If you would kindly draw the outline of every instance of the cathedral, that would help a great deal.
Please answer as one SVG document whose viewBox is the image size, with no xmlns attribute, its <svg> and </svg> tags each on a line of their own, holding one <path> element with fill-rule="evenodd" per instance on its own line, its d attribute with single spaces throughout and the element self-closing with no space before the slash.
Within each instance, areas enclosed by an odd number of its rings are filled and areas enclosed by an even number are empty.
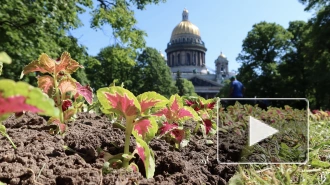
<svg viewBox="0 0 330 185">
<path fill-rule="evenodd" d="M 207 50 L 203 41 L 198 27 L 189 21 L 189 17 L 188 10 L 184 9 L 182 15 L 182 21 L 173 29 L 170 40 L 165 51 L 167 56 L 167 60 L 166 61 L 171 70 L 173 80 L 175 80 L 178 71 L 182 72 L 181 73 L 181 77 L 190 80 L 193 84 L 195 88 L 195 92 L 200 96 L 207 98 L 213 98 L 219 91 L 223 86 L 223 81 L 235 75 L 228 71 L 228 61 L 225 55 L 221 52 L 214 62 L 216 70 L 212 73 L 208 70 L 205 64 L 205 55 Z"/>
</svg>

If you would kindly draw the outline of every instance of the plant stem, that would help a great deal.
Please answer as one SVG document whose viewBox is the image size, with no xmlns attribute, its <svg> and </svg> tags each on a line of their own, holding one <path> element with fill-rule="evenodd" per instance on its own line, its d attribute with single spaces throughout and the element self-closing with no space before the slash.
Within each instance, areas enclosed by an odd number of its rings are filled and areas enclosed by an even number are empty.
<svg viewBox="0 0 330 185">
<path fill-rule="evenodd" d="M 62 107 L 62 103 L 60 93 L 58 87 L 57 77 L 55 73 L 54 75 L 54 79 L 55 93 L 55 97 L 57 105 L 60 111 L 60 122 L 63 123 L 64 123 L 64 117 Z"/>
<path fill-rule="evenodd" d="M 130 141 L 130 137 L 132 132 L 133 126 L 133 120 L 135 120 L 131 118 L 127 118 L 126 121 L 125 139 L 124 154 L 130 155 L 129 154 L 129 149 Z M 129 163 L 129 159 L 125 158 L 123 158 L 123 166 L 124 168 L 128 167 Z"/>
<path fill-rule="evenodd" d="M 194 130 L 194 133 L 197 133 L 200 126 L 200 123 L 198 122 Z"/>
<path fill-rule="evenodd" d="M 5 135 L 5 136 L 10 142 L 15 150 L 17 149 L 16 145 L 15 145 L 8 134 Z"/>
</svg>

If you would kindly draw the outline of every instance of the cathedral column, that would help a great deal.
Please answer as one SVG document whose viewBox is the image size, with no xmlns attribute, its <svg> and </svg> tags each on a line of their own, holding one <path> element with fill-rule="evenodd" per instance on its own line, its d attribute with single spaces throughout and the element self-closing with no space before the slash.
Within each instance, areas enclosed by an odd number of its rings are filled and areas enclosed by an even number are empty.
<svg viewBox="0 0 330 185">
<path fill-rule="evenodd" d="M 202 65 L 205 65 L 205 53 L 202 53 Z"/>
<path fill-rule="evenodd" d="M 184 51 L 182 51 L 182 65 L 186 65 L 186 52 Z"/>
<path fill-rule="evenodd" d="M 178 52 L 175 52 L 174 55 L 175 56 L 174 59 L 174 66 L 177 66 L 178 60 Z"/>
</svg>

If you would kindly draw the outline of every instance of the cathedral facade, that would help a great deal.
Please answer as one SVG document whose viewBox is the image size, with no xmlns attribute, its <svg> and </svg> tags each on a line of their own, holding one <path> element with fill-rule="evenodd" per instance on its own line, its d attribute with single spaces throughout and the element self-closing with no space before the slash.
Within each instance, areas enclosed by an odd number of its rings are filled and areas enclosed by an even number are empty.
<svg viewBox="0 0 330 185">
<path fill-rule="evenodd" d="M 165 51 L 167 56 L 167 64 L 170 68 L 172 73 L 172 77 L 175 81 L 178 70 L 181 74 L 181 77 L 190 80 L 193 84 L 195 88 L 195 92 L 200 96 L 207 98 L 211 98 L 215 96 L 223 86 L 223 81 L 229 78 L 235 74 L 228 71 L 228 64 L 229 62 L 224 54 L 220 53 L 220 55 L 216 58 L 215 62 L 215 68 L 216 70 L 212 73 L 208 70 L 205 64 L 205 56 L 207 50 L 203 41 L 200 33 L 199 28 L 189 21 L 189 15 L 188 10 L 184 9 L 182 13 L 182 21 L 173 29 L 170 40 Z"/>
</svg>

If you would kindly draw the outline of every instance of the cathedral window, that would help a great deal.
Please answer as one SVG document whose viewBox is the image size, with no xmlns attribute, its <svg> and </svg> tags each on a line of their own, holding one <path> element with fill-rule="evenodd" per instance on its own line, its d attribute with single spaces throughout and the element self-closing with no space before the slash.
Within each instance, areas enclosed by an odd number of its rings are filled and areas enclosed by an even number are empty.
<svg viewBox="0 0 330 185">
<path fill-rule="evenodd" d="M 187 65 L 191 65 L 190 56 L 190 54 L 188 52 L 186 55 L 187 63 L 186 61 Z"/>
</svg>

